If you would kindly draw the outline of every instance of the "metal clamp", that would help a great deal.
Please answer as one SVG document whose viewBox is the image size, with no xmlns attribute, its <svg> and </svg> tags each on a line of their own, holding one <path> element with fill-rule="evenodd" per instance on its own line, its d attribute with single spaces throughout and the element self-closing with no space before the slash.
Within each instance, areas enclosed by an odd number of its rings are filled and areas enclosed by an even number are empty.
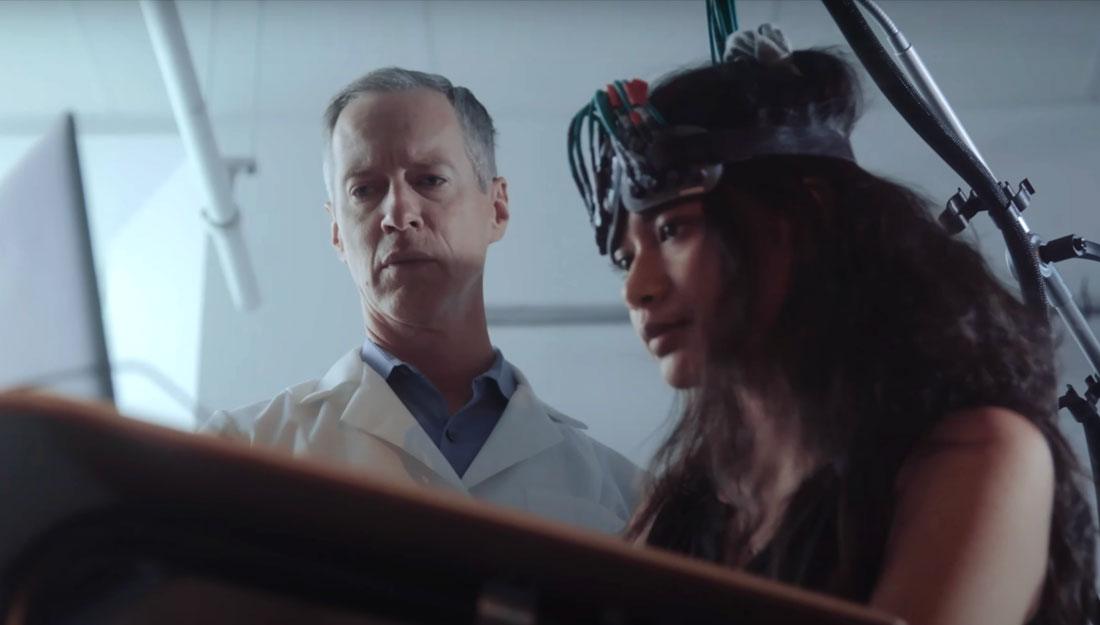
<svg viewBox="0 0 1100 625">
<path fill-rule="evenodd" d="M 246 157 L 232 157 L 224 159 L 228 172 L 230 190 L 232 189 L 238 174 L 243 173 L 251 175 L 256 174 L 257 168 L 255 159 Z M 199 212 L 208 227 L 225 229 L 235 227 L 240 220 L 240 211 L 237 207 L 227 219 L 218 219 L 204 206 Z"/>
<path fill-rule="evenodd" d="M 965 197 L 959 188 L 957 192 L 947 202 L 944 210 L 939 216 L 940 223 L 950 234 L 955 235 L 961 233 L 975 215 L 986 208 L 978 196 L 972 191 Z M 1011 204 L 1015 209 L 1017 213 L 1021 213 L 1029 206 L 1031 197 L 1036 192 L 1033 186 L 1026 177 L 1019 185 L 1016 193 L 1012 195 Z M 1012 193 L 1008 183 L 1004 182 L 1000 184 L 1007 195 Z"/>
</svg>

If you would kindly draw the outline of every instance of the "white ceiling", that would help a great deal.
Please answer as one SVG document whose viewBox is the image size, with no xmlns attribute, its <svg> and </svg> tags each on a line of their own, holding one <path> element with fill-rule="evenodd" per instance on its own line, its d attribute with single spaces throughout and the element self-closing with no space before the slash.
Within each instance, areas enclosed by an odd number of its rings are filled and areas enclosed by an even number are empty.
<svg viewBox="0 0 1100 625">
<path fill-rule="evenodd" d="M 653 1 L 398 1 L 394 2 L 182 0 L 179 5 L 200 81 L 206 90 L 212 114 L 221 119 L 266 115 L 317 116 L 329 94 L 361 72 L 394 63 L 439 72 L 474 89 L 499 119 L 566 114 L 609 77 L 632 75 L 649 77 L 707 55 L 703 0 Z M 0 58 L 7 60 L 1 73 L 0 134 L 34 133 L 60 109 L 76 109 L 87 131 L 108 132 L 171 128 L 170 110 L 136 0 L 32 1 L 0 1 Z M 912 1 L 881 3 L 919 50 L 951 101 L 959 108 L 995 108 L 1100 101 L 1100 1 Z M 777 22 L 797 46 L 840 44 L 840 35 L 821 4 L 808 0 L 737 1 L 741 23 Z"/>
</svg>

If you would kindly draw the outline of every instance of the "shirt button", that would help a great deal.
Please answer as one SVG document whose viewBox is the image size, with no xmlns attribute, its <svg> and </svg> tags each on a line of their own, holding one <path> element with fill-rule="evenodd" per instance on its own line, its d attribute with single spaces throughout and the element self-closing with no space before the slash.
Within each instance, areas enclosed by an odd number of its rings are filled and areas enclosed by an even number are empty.
<svg viewBox="0 0 1100 625">
<path fill-rule="evenodd" d="M 445 436 L 448 441 L 453 443 L 456 439 L 456 435 L 453 430 L 447 429 L 449 430 L 445 430 Z"/>
</svg>

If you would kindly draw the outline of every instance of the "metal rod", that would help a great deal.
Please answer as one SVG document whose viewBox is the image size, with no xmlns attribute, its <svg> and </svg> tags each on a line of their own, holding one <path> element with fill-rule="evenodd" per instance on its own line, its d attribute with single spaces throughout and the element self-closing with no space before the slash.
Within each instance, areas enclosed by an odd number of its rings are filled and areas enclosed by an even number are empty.
<svg viewBox="0 0 1100 625">
<path fill-rule="evenodd" d="M 992 177 L 989 167 L 922 61 L 916 49 L 880 7 L 872 0 L 856 0 L 862 7 L 867 10 L 888 34 L 896 55 L 910 76 L 912 83 L 937 117 L 952 129 Z"/>
<path fill-rule="evenodd" d="M 186 151 L 198 174 L 199 183 L 207 204 L 203 212 L 231 295 L 238 309 L 251 310 L 257 306 L 260 298 L 257 283 L 239 227 L 239 213 L 232 195 L 229 168 L 220 154 L 201 93 L 174 0 L 140 0 L 147 28 L 163 77 L 176 122 Z"/>
<path fill-rule="evenodd" d="M 1076 304 L 1069 289 L 1060 274 L 1051 263 L 1042 263 L 1040 266 L 1047 292 L 1051 301 L 1074 339 L 1085 355 L 1096 375 L 1100 375 L 1100 343 L 1092 331 L 1087 320 Z"/>
<path fill-rule="evenodd" d="M 911 81 L 924 98 L 928 106 L 940 120 L 951 127 L 959 138 L 981 163 L 990 177 L 996 179 L 968 135 L 912 46 L 893 22 L 873 0 L 855 0 L 858 4 L 868 11 L 888 34 L 896 53 L 906 68 Z M 1052 263 L 1040 263 L 1040 271 L 1047 296 L 1090 363 L 1094 372 L 1100 375 L 1100 344 L 1074 300 L 1062 277 Z M 1022 212 L 1026 205 L 1014 205 L 1021 200 L 1017 194 L 1012 205 L 1006 208 L 1008 215 L 1018 223 L 1025 233 L 1031 234 L 1033 246 L 1036 250 L 1042 241 L 1031 232 L 1023 218 Z M 990 210 L 991 216 L 997 221 L 999 214 Z M 1016 272 L 1009 257 L 1010 267 Z M 1005 225 L 998 223 L 1003 232 Z"/>
<path fill-rule="evenodd" d="M 611 305 L 571 306 L 565 305 L 495 306 L 487 308 L 486 312 L 488 324 L 495 327 L 566 326 L 609 325 L 629 324 L 630 320 L 624 305 Z"/>
</svg>

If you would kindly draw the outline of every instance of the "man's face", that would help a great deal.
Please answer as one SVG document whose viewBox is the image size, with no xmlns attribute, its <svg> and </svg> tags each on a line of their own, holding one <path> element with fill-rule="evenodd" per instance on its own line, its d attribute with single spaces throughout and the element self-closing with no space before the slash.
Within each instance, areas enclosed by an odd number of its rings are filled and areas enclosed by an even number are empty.
<svg viewBox="0 0 1100 625">
<path fill-rule="evenodd" d="M 398 92 L 365 94 L 351 101 L 338 117 L 332 138 L 331 203 L 326 206 L 332 218 L 332 242 L 361 293 L 365 314 L 379 316 L 402 324 L 431 325 L 469 310 L 469 303 L 481 302 L 483 269 L 488 245 L 503 237 L 508 219 L 506 184 L 502 178 L 494 179 L 486 190 L 482 190 L 465 147 L 463 132 L 452 105 L 443 95 L 425 88 Z"/>
</svg>

